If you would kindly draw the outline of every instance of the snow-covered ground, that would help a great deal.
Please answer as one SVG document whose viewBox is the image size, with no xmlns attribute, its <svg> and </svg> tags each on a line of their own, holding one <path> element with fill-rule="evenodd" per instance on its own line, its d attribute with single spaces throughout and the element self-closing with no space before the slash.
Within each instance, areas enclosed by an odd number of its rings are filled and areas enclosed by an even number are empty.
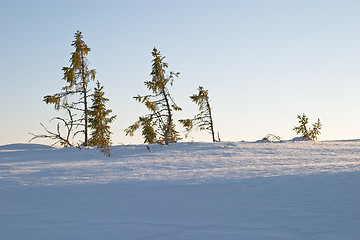
<svg viewBox="0 0 360 240">
<path fill-rule="evenodd" d="M 199 143 L 179 143 L 164 147 L 153 145 L 150 153 L 144 145 L 118 146 L 113 147 L 113 157 L 107 158 L 94 149 L 58 149 L 36 144 L 17 144 L 0 146 L 0 239 L 56 239 L 147 239 L 196 239 L 200 240 L 223 239 L 360 239 L 360 141 L 333 141 L 323 142 L 247 143 L 243 142 Z"/>
</svg>

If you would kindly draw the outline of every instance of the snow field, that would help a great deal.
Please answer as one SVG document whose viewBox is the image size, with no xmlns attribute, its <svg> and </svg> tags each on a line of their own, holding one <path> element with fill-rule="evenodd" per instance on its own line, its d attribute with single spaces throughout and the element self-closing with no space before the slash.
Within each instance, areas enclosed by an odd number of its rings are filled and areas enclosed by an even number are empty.
<svg viewBox="0 0 360 240">
<path fill-rule="evenodd" d="M 236 143 L 178 143 L 166 147 L 152 146 L 150 153 L 144 145 L 126 146 L 114 146 L 112 158 L 107 158 L 94 149 L 55 149 L 39 145 L 16 145 L 0 146 L 0 239 L 171 239 L 352 239 L 358 239 L 360 235 L 359 225 L 360 221 L 360 141 L 337 141 L 332 142 Z"/>
</svg>

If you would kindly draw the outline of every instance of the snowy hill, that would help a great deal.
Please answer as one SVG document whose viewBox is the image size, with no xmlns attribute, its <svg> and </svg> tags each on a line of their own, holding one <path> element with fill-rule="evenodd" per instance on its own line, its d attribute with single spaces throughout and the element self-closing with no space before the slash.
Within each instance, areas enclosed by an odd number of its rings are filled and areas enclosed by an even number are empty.
<svg viewBox="0 0 360 240">
<path fill-rule="evenodd" d="M 164 147 L 153 145 L 150 153 L 144 145 L 114 146 L 112 158 L 105 157 L 95 149 L 77 149 L 73 148 L 59 149 L 37 144 L 17 144 L 0 146 L 0 239 L 180 239 L 358 239 L 360 219 L 360 141 L 258 143 L 232 142 L 208 143 L 179 143 Z"/>
</svg>

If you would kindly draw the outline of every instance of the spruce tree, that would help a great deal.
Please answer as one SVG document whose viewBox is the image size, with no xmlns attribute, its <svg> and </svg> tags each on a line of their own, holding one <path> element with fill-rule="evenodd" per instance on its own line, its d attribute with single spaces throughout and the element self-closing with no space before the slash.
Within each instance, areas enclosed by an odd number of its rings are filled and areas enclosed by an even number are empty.
<svg viewBox="0 0 360 240">
<path fill-rule="evenodd" d="M 91 50 L 83 40 L 82 32 L 78 31 L 75 34 L 75 39 L 71 44 L 75 49 L 75 51 L 71 53 L 70 66 L 62 68 L 64 75 L 63 80 L 65 80 L 68 85 L 62 88 L 62 91 L 53 95 L 46 95 L 43 100 L 46 104 L 54 104 L 54 108 L 58 111 L 62 109 L 80 111 L 82 115 L 77 119 L 75 119 L 73 123 L 76 128 L 81 127 L 82 129 L 73 134 L 84 133 L 84 140 L 83 145 L 88 146 L 88 99 L 89 95 L 88 84 L 95 79 L 96 70 L 92 69 L 89 69 L 89 64 L 86 57 Z M 71 97 L 76 97 L 76 100 L 70 101 Z"/>
<path fill-rule="evenodd" d="M 134 132 L 141 127 L 142 129 L 142 134 L 144 138 L 144 142 L 149 144 L 158 143 L 167 145 L 172 142 L 179 140 L 179 135 L 175 128 L 173 121 L 173 115 L 172 111 L 179 111 L 182 109 L 176 105 L 168 90 L 168 85 L 172 86 L 175 77 L 178 77 L 180 73 L 171 72 L 167 76 L 165 69 L 168 68 L 168 64 L 163 61 L 165 57 L 161 56 L 160 50 L 159 52 L 155 47 L 152 52 L 153 59 L 152 62 L 152 73 L 151 71 L 152 81 L 145 81 L 145 85 L 151 92 L 151 94 L 143 96 L 138 95 L 133 98 L 144 104 L 151 113 L 138 118 L 140 119 L 132 125 L 125 129 L 126 135 L 133 136 Z"/>
<path fill-rule="evenodd" d="M 109 124 L 115 120 L 116 116 L 108 116 L 112 113 L 112 109 L 106 109 L 105 103 L 110 100 L 104 97 L 103 86 L 100 85 L 99 81 L 97 81 L 97 85 L 94 90 L 94 93 L 92 97 L 92 105 L 89 111 L 89 125 L 91 130 L 92 128 L 91 137 L 89 140 L 89 146 L 95 146 L 102 152 L 109 157 L 111 153 L 110 147 L 111 145 L 110 135 L 113 133 L 110 132 L 110 128 Z"/>
<path fill-rule="evenodd" d="M 199 86 L 198 90 L 198 94 L 194 94 L 190 97 L 193 102 L 198 105 L 199 109 L 199 113 L 195 115 L 193 119 L 185 119 L 179 120 L 183 125 L 189 133 L 192 129 L 197 128 L 200 130 L 207 130 L 211 133 L 213 142 L 216 142 L 215 138 L 214 133 L 213 121 L 208 92 L 208 90 L 206 90 L 201 86 Z"/>
<path fill-rule="evenodd" d="M 303 115 L 298 115 L 297 117 L 299 120 L 300 126 L 296 127 L 295 126 L 293 130 L 297 133 L 295 134 L 301 134 L 303 139 L 307 139 L 310 140 L 315 141 L 317 140 L 317 136 L 322 133 L 320 133 L 320 129 L 322 128 L 322 125 L 319 118 L 318 121 L 312 125 L 312 128 L 308 128 L 306 125 L 308 124 L 308 118 L 303 112 Z"/>
<path fill-rule="evenodd" d="M 309 135 L 309 139 L 315 141 L 317 140 L 317 136 L 320 134 L 321 134 L 320 130 L 322 127 L 322 125 L 319 118 L 318 121 L 312 125 L 312 129 L 310 129 Z"/>
</svg>

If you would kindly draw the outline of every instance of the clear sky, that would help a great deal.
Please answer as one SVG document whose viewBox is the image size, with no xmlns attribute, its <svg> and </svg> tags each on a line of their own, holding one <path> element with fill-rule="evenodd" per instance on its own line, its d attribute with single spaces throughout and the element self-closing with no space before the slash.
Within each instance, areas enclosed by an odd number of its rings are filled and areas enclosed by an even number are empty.
<svg viewBox="0 0 360 240">
<path fill-rule="evenodd" d="M 0 144 L 27 142 L 30 138 L 28 132 L 43 133 L 40 122 L 52 128 L 48 122 L 53 116 L 63 116 L 41 100 L 43 96 L 56 93 L 64 86 L 62 67 L 68 66 L 75 32 L 80 29 L 91 51 L 88 56 L 92 68 L 97 70 L 97 78 L 104 86 L 105 94 L 110 100 L 108 105 L 118 117 L 112 126 L 114 144 L 142 143 L 140 132 L 134 137 L 126 137 L 123 130 L 147 112 L 144 106 L 131 98 L 136 95 L 148 93 L 143 81 L 150 80 L 151 62 L 151 52 L 154 46 L 165 56 L 170 70 L 182 73 L 170 90 L 176 102 L 184 111 L 175 113 L 175 119 L 193 117 L 198 107 L 191 102 L 189 96 L 195 93 L 199 85 L 209 90 L 213 110 L 215 130 L 223 140 L 237 141 L 244 140 L 251 141 L 260 139 L 270 132 L 286 139 L 294 138 L 295 133 L 292 129 L 297 123 L 296 115 L 306 113 L 311 124 L 319 118 L 324 125 L 319 140 L 347 139 L 360 139 L 360 0 L 252 0 L 240 1 L 212 0 L 172 1 L 168 0 L 90 1 L 50 0 L 38 1 L 0 0 L 0 79 L 1 83 L 0 94 L 1 117 L 0 122 Z M 196 132 L 187 140 L 210 141 L 212 136 L 205 132 Z M 38 140 L 34 143 L 50 143 L 44 140 Z"/>
</svg>

